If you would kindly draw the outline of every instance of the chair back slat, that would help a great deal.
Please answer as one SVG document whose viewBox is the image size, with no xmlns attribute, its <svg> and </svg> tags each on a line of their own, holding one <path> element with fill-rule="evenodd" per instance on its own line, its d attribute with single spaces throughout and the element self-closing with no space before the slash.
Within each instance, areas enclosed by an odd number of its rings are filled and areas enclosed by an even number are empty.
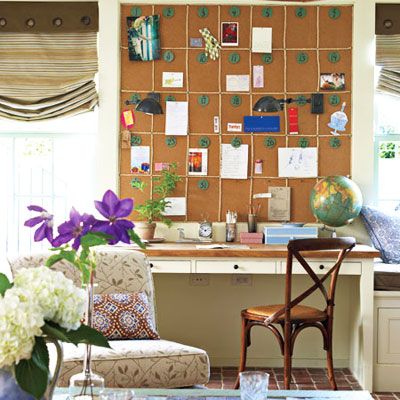
<svg viewBox="0 0 400 400">
<path fill-rule="evenodd" d="M 299 304 L 317 290 L 319 289 L 323 296 L 326 303 L 326 309 L 329 315 L 333 313 L 333 309 L 337 278 L 343 261 L 349 252 L 352 250 L 356 243 L 354 238 L 347 237 L 345 238 L 297 239 L 289 241 L 288 246 L 288 252 L 286 268 L 285 306 L 266 319 L 266 323 L 274 323 L 281 315 L 285 314 L 285 320 L 290 320 L 290 309 Z M 335 263 L 321 278 L 314 272 L 303 256 L 303 253 L 307 253 L 307 256 L 312 256 L 312 252 L 325 251 L 332 251 L 335 255 L 338 250 L 339 252 Z M 292 287 L 292 270 L 294 257 L 298 261 L 313 281 L 315 283 L 294 299 L 291 298 Z M 323 284 L 328 278 L 331 278 L 328 292 Z"/>
</svg>

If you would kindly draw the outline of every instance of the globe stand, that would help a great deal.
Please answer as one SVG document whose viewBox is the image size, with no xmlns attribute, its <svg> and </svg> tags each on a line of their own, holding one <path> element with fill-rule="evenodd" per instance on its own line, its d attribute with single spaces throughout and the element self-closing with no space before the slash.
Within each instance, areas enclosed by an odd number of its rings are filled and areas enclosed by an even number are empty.
<svg viewBox="0 0 400 400">
<path fill-rule="evenodd" d="M 324 230 L 328 232 L 331 232 L 331 236 L 332 238 L 336 238 L 337 237 L 337 233 L 335 228 L 331 228 L 325 225 L 324 225 L 321 230 Z"/>
</svg>

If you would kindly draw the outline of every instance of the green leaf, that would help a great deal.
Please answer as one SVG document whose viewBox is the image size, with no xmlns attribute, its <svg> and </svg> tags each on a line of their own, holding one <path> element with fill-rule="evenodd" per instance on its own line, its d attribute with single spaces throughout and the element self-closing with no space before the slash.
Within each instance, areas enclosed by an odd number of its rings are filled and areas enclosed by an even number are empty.
<svg viewBox="0 0 400 400">
<path fill-rule="evenodd" d="M 63 257 L 62 258 L 75 265 L 76 264 L 76 260 L 77 254 L 75 250 L 61 250 L 59 254 Z"/>
<path fill-rule="evenodd" d="M 64 258 L 59 254 L 55 254 L 51 256 L 46 260 L 46 266 L 49 267 L 53 266 L 56 263 L 62 260 Z"/>
<path fill-rule="evenodd" d="M 44 370 L 49 374 L 49 355 L 48 351 L 47 346 L 43 337 L 41 337 L 37 336 L 36 338 L 35 336 L 35 344 L 32 353 L 31 358 L 34 363 L 40 368 Z"/>
<path fill-rule="evenodd" d="M 5 292 L 13 286 L 5 274 L 1 273 L 0 274 L 0 295 L 2 295 L 3 296 Z"/>
<path fill-rule="evenodd" d="M 81 237 L 81 245 L 83 248 L 87 248 L 100 245 L 106 245 L 108 241 L 109 240 L 104 237 L 101 236 L 96 233 L 90 232 L 88 232 L 88 233 Z"/>
<path fill-rule="evenodd" d="M 21 360 L 15 367 L 15 377 L 17 382 L 22 389 L 32 395 L 36 399 L 38 400 L 42 398 L 46 390 L 48 383 L 48 372 L 37 365 L 32 359 L 27 360 Z"/>
<path fill-rule="evenodd" d="M 77 329 L 78 330 L 65 332 L 65 335 L 69 338 L 71 342 L 76 344 L 81 343 L 90 344 L 102 347 L 110 348 L 108 341 L 102 334 L 93 328 L 83 324 Z M 59 328 L 62 329 L 64 328 Z"/>
<path fill-rule="evenodd" d="M 48 322 L 46 322 L 41 329 L 42 329 L 43 333 L 53 338 L 60 340 L 60 341 L 73 343 L 65 333 L 66 331 L 65 329 L 60 327 L 59 325 Z"/>
<path fill-rule="evenodd" d="M 129 236 L 131 240 L 131 241 L 138 245 L 140 248 L 145 249 L 146 247 L 146 245 L 142 242 L 140 238 L 135 231 L 131 229 L 129 230 L 128 231 Z"/>
</svg>

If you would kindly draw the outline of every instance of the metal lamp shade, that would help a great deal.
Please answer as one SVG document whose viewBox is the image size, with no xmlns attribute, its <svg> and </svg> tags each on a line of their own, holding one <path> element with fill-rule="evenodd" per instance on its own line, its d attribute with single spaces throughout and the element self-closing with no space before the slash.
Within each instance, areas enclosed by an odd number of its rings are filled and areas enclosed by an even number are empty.
<svg viewBox="0 0 400 400">
<path fill-rule="evenodd" d="M 163 111 L 159 102 L 153 98 L 147 97 L 138 103 L 136 107 L 136 111 L 143 112 L 147 114 L 163 114 Z"/>
<path fill-rule="evenodd" d="M 277 112 L 281 111 L 283 107 L 282 106 L 283 104 L 278 100 L 271 96 L 264 96 L 257 101 L 253 107 L 253 111 L 262 112 Z"/>
</svg>

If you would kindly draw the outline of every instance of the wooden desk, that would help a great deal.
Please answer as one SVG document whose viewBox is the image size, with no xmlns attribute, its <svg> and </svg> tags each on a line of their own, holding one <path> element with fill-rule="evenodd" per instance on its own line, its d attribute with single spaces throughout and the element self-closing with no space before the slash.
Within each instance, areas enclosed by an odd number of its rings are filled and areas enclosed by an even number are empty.
<svg viewBox="0 0 400 400">
<path fill-rule="evenodd" d="M 196 244 L 163 243 L 165 244 L 151 244 L 143 252 L 148 256 L 154 273 L 180 274 L 185 273 L 230 274 L 241 274 L 283 275 L 286 270 L 286 247 L 269 245 L 249 245 L 249 248 L 217 249 L 196 249 Z M 342 266 L 340 274 L 357 276 L 359 278 L 357 287 L 354 291 L 357 300 L 348 306 L 351 321 L 350 346 L 350 368 L 364 389 L 372 391 L 373 357 L 373 260 L 380 255 L 374 248 L 358 244 L 348 256 Z M 313 252 L 313 258 L 310 263 L 316 273 L 321 274 L 333 265 L 336 253 L 328 251 Z M 294 262 L 293 274 L 304 274 L 303 268 Z"/>
</svg>

